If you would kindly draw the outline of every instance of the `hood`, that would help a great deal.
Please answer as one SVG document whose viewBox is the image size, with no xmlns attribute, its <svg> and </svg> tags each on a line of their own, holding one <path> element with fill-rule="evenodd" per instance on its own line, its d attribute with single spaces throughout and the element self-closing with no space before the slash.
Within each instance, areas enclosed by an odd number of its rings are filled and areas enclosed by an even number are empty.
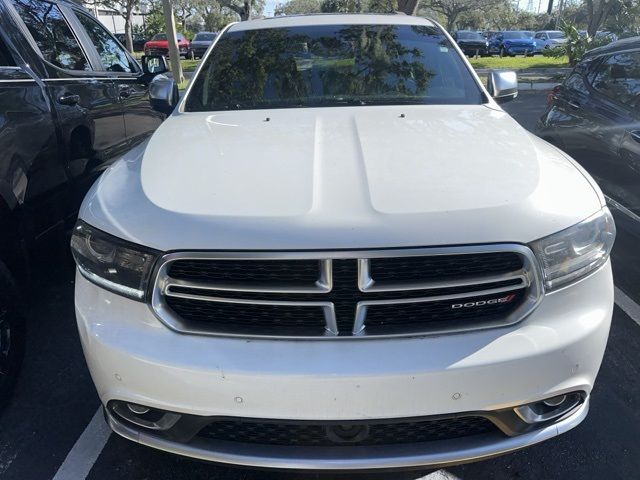
<svg viewBox="0 0 640 480">
<path fill-rule="evenodd" d="M 213 41 L 211 40 L 194 40 L 190 42 L 192 46 L 207 46 L 207 47 L 213 43 Z"/>
<path fill-rule="evenodd" d="M 193 113 L 175 113 L 165 121 L 148 142 L 135 148 L 106 171 L 87 196 L 80 214 L 85 221 L 113 234 L 163 251 L 181 249 L 240 250 L 374 248 L 429 246 L 501 242 L 529 242 L 577 223 L 600 209 L 602 200 L 581 171 L 558 150 L 524 130 L 510 116 L 495 106 L 376 106 Z"/>
</svg>

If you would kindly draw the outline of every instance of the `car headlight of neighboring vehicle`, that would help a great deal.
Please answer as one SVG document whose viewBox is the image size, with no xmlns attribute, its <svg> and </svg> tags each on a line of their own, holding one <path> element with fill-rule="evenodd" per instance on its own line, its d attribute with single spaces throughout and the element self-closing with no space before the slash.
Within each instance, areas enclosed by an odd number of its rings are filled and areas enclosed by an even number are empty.
<svg viewBox="0 0 640 480">
<path fill-rule="evenodd" d="M 613 218 L 608 208 L 604 207 L 600 212 L 573 226 L 561 231 L 533 242 L 531 246 L 541 265 L 544 279 L 544 284 L 547 291 L 553 290 L 584 277 L 605 264 L 608 259 L 615 240 L 616 230 Z"/>
<path fill-rule="evenodd" d="M 90 281 L 108 290 L 136 300 L 144 300 L 151 273 L 156 260 L 159 256 L 160 252 L 136 245 L 106 233 L 91 226 L 79 219 L 74 229 L 71 241 L 71 249 L 79 272 Z"/>
</svg>

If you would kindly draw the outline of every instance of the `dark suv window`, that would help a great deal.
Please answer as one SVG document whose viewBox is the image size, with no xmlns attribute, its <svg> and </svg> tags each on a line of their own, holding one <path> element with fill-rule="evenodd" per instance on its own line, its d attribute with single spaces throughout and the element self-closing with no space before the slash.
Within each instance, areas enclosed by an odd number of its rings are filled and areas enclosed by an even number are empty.
<svg viewBox="0 0 640 480">
<path fill-rule="evenodd" d="M 0 37 L 0 67 L 5 66 L 15 66 L 15 63 L 12 58 L 8 51 L 2 39 Z"/>
<path fill-rule="evenodd" d="M 72 70 L 92 70 L 77 40 L 58 7 L 54 4 L 39 0 L 13 0 L 13 4 L 36 42 L 44 58 L 49 62 L 61 68 Z"/>
<path fill-rule="evenodd" d="M 76 15 L 84 28 L 95 47 L 101 59 L 102 64 L 106 70 L 114 72 L 123 72 L 128 73 L 132 72 L 132 67 L 125 52 L 107 30 L 87 15 L 77 12 Z"/>
<path fill-rule="evenodd" d="M 591 78 L 592 86 L 598 91 L 624 105 L 632 104 L 636 104 L 637 98 L 640 94 L 640 52 L 633 52 L 629 53 L 623 53 L 610 56 L 597 66 L 595 71 Z"/>
<path fill-rule="evenodd" d="M 312 26 L 250 30 L 223 34 L 195 80 L 186 102 L 186 111 L 357 105 L 412 104 L 482 104 L 481 91 L 459 55 L 444 35 L 434 26 L 384 25 L 318 25 Z"/>
</svg>

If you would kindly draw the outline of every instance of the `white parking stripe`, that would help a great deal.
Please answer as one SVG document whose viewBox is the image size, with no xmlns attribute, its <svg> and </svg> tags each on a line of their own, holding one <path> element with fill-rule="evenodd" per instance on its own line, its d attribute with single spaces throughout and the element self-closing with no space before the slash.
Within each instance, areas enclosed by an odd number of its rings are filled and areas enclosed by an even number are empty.
<svg viewBox="0 0 640 480">
<path fill-rule="evenodd" d="M 87 476 L 103 449 L 110 435 L 111 430 L 106 423 L 103 416 L 102 407 L 99 407 L 92 419 L 76 442 L 53 478 L 53 480 L 84 480 Z"/>
<path fill-rule="evenodd" d="M 439 470 L 414 480 L 462 480 L 458 477 L 445 470 Z"/>
<path fill-rule="evenodd" d="M 628 296 L 621 290 L 617 287 L 615 287 L 615 303 L 632 319 L 640 326 L 640 306 L 636 303 Z"/>
</svg>

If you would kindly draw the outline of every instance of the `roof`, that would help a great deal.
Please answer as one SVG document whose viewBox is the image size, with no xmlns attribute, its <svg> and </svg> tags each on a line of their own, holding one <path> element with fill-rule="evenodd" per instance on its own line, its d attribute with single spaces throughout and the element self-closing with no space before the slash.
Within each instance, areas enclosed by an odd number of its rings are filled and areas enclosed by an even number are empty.
<svg viewBox="0 0 640 480">
<path fill-rule="evenodd" d="M 636 36 L 613 42 L 603 46 L 590 50 L 586 52 L 583 58 L 621 51 L 640 48 L 640 36 Z"/>
<path fill-rule="evenodd" d="M 274 28 L 320 25 L 350 25 L 354 24 L 365 25 L 413 25 L 436 26 L 433 21 L 421 17 L 395 14 L 313 14 L 311 15 L 302 15 L 282 16 L 241 22 L 233 24 L 230 28 L 229 32 Z"/>
</svg>

